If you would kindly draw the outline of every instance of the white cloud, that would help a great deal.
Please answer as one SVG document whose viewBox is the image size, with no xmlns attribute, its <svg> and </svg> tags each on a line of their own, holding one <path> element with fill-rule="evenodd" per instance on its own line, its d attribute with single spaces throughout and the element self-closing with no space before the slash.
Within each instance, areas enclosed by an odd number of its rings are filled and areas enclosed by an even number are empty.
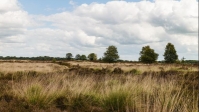
<svg viewBox="0 0 199 112">
<path fill-rule="evenodd" d="M 4 41 L 2 40 L 5 39 L 9 40 L 9 38 L 13 38 L 10 40 L 16 40 L 16 43 L 19 39 L 20 41 L 21 34 L 22 36 L 25 31 L 26 33 L 27 28 L 35 24 L 33 20 L 32 20 L 30 15 L 25 11 L 21 9 L 19 3 L 18 4 L 17 0 L 5 0 L 0 2 L 0 39 L 1 39 L 0 41 Z"/>
<path fill-rule="evenodd" d="M 4 13 L 8 11 L 15 11 L 20 9 L 19 5 L 17 1 L 18 0 L 3 0 L 2 2 L 1 0 L 0 7 L 0 12 L 3 13 Z"/>
<path fill-rule="evenodd" d="M 22 49 L 28 53 L 23 55 L 33 56 L 44 55 L 65 57 L 65 53 L 70 52 L 74 55 L 79 54 L 87 54 L 93 52 L 97 53 L 99 58 L 102 56 L 108 46 L 113 44 L 117 46 L 122 59 L 138 60 L 139 52 L 144 45 L 150 45 L 159 55 L 161 61 L 165 46 L 169 41 L 175 45 L 180 57 L 184 56 L 186 59 L 190 59 L 186 55 L 193 59 L 197 59 L 198 37 L 198 17 L 197 6 L 198 2 L 194 0 L 169 1 L 157 0 L 154 2 L 146 1 L 136 2 L 114 1 L 107 2 L 106 4 L 93 3 L 89 4 L 83 4 L 74 8 L 71 12 L 67 11 L 47 16 L 41 15 L 30 15 L 25 11 L 21 9 L 19 3 L 15 0 L 10 0 L 10 3 L 0 3 L 0 15 L 0 44 L 5 46 L 4 47 L 0 46 L 0 53 L 4 55 L 12 54 L 13 55 L 23 54 Z M 10 53 L 17 50 L 16 54 Z M 9 9 L 9 11 L 7 7 L 13 7 Z M 74 3 L 72 0 L 70 4 Z M 9 50 L 9 53 L 5 52 Z"/>
<path fill-rule="evenodd" d="M 73 1 L 75 0 L 70 0 L 69 3 L 71 5 L 74 7 L 76 6 L 76 2 Z"/>
</svg>

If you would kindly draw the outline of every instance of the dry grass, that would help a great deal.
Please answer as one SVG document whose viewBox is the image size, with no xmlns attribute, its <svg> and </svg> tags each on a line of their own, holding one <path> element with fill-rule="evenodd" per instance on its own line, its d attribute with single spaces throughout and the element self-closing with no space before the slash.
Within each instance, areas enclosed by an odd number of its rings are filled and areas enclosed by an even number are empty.
<svg viewBox="0 0 199 112">
<path fill-rule="evenodd" d="M 97 109 L 103 112 L 105 111 L 128 112 L 190 112 L 194 112 L 198 111 L 198 95 L 195 95 L 196 91 L 192 90 L 188 90 L 182 86 L 183 84 L 179 84 L 173 80 L 169 80 L 153 78 L 151 75 L 142 78 L 138 76 L 118 76 L 112 77 L 108 75 L 104 77 L 100 80 L 96 80 L 97 77 L 93 76 L 80 76 L 73 74 L 53 74 L 48 76 L 48 78 L 40 76 L 36 78 L 24 79 L 28 80 L 26 81 L 22 80 L 14 83 L 12 90 L 16 96 L 26 100 L 29 104 L 41 107 L 48 107 L 53 105 L 53 101 L 57 101 L 56 99 L 62 98 L 66 100 L 62 102 L 61 106 L 66 107 L 63 109 L 70 111 L 85 111 L 85 109 L 88 111 L 94 111 Z M 55 102 L 56 105 L 59 102 Z"/>
<path fill-rule="evenodd" d="M 53 72 L 62 71 L 68 67 L 57 65 L 58 64 L 48 63 L 14 63 L 2 62 L 4 63 L 0 63 L 0 72 L 9 73 L 7 72 L 11 73 L 19 71 L 34 71 L 46 73 L 49 72 Z"/>
<path fill-rule="evenodd" d="M 148 71 L 146 75 L 141 73 L 137 75 L 133 73 L 127 74 L 115 74 L 111 73 L 101 74 L 90 74 L 82 75 L 75 72 L 59 72 L 68 68 L 57 64 L 47 63 L 5 63 L 0 63 L 0 72 L 5 73 L 9 72 L 8 76 L 0 74 L 0 90 L 4 92 L 0 92 L 0 111 L 39 111 L 37 112 L 50 111 L 85 112 L 198 112 L 198 92 L 195 87 L 198 83 L 194 78 L 198 78 L 197 76 L 192 78 L 191 76 L 195 76 L 193 71 L 197 71 L 197 67 L 177 65 L 146 65 L 142 64 L 120 63 L 110 64 L 86 62 L 70 62 L 71 64 L 76 65 L 78 64 L 83 67 L 88 68 L 94 68 L 107 67 L 111 69 L 119 67 L 126 71 L 134 69 L 144 72 Z M 173 74 L 168 75 L 168 77 L 163 76 L 167 70 L 174 70 Z M 160 71 L 162 70 L 166 71 L 164 74 L 160 74 L 161 72 L 153 74 L 151 71 Z M 174 71 L 184 71 L 183 74 L 176 72 Z M 24 71 L 37 71 L 32 73 L 30 72 L 23 72 Z M 21 76 L 17 78 L 13 78 L 13 76 L 17 77 L 17 75 Z M 187 73 L 186 77 L 182 76 Z M 37 75 L 38 71 L 40 75 Z"/>
<path fill-rule="evenodd" d="M 109 68 L 110 70 L 114 70 L 113 69 L 118 67 L 125 71 L 130 71 L 128 70 L 136 69 L 140 71 L 158 71 L 165 70 L 163 71 L 171 70 L 176 69 L 174 70 L 189 71 L 198 71 L 198 67 L 197 66 L 189 65 L 172 64 L 148 64 L 132 63 L 98 63 L 83 61 L 85 62 L 80 62 L 70 61 L 72 62 L 68 62 L 73 65 L 77 65 L 87 68 L 101 69 L 102 68 Z"/>
</svg>

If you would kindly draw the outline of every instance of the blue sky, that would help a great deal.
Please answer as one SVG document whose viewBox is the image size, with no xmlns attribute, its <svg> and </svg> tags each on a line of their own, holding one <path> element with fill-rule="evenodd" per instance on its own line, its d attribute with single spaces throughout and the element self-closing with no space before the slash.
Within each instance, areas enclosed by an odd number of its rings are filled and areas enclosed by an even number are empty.
<svg viewBox="0 0 199 112">
<path fill-rule="evenodd" d="M 169 42 L 175 45 L 175 47 L 180 60 L 183 56 L 187 59 L 194 60 L 198 60 L 198 1 L 194 0 L 154 0 L 148 1 L 128 0 L 124 1 L 110 0 L 103 0 L 95 1 L 89 0 L 85 1 L 77 0 L 2 0 L 0 3 L 0 56 L 19 56 L 29 57 L 42 56 L 65 57 L 66 53 L 72 53 L 74 57 L 77 54 L 82 54 L 87 55 L 91 53 L 97 53 L 98 58 L 102 57 L 108 46 L 113 45 L 117 47 L 120 59 L 127 60 L 133 60 L 137 61 L 139 57 L 139 53 L 143 47 L 149 45 L 155 52 L 159 54 L 158 60 L 163 60 L 164 49 Z"/>
<path fill-rule="evenodd" d="M 71 1 L 67 0 L 19 0 L 19 1 L 21 4 L 24 10 L 28 11 L 31 14 L 44 14 L 46 15 L 55 13 L 59 12 L 63 11 L 58 9 L 60 9 L 71 10 L 73 9 L 73 6 L 68 3 Z"/>
<path fill-rule="evenodd" d="M 21 4 L 23 9 L 27 11 L 29 12 L 27 13 L 34 14 L 42 14 L 47 15 L 56 13 L 64 11 L 71 11 L 75 8 L 73 7 L 76 6 L 83 4 L 90 4 L 95 2 L 98 3 L 106 3 L 112 0 L 100 0 L 96 1 L 92 0 L 18 0 Z M 142 0 L 126 0 L 124 1 L 131 2 L 139 2 Z M 73 2 L 74 4 L 74 5 L 72 4 Z"/>
</svg>

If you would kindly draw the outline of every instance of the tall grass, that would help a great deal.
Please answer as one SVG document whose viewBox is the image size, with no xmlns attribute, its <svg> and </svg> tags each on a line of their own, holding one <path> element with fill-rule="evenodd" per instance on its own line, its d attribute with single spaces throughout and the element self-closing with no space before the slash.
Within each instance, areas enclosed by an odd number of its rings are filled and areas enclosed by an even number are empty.
<svg viewBox="0 0 199 112">
<path fill-rule="evenodd" d="M 198 95 L 197 90 L 184 87 L 184 82 L 179 83 L 175 80 L 170 80 L 163 78 L 157 78 L 149 74 L 147 76 L 139 75 L 111 75 L 106 75 L 98 77 L 94 75 L 84 76 L 73 74 L 47 74 L 43 76 L 40 75 L 36 77 L 22 77 L 22 81 L 14 82 L 12 90 L 15 96 L 25 100 L 31 105 L 37 106 L 40 108 L 47 108 L 53 105 L 62 110 L 72 111 L 85 111 L 89 112 L 93 111 L 97 112 L 162 112 L 198 112 Z"/>
<path fill-rule="evenodd" d="M 16 96 L 22 99 L 23 99 L 28 102 L 28 104 L 35 106 L 38 106 L 42 108 L 47 107 L 60 95 L 62 91 L 59 86 L 58 83 L 54 83 L 53 85 L 53 82 L 45 85 L 41 80 L 36 80 L 32 79 L 34 80 L 29 80 L 29 82 L 23 82 L 15 84 L 12 89 L 15 95 Z"/>
</svg>

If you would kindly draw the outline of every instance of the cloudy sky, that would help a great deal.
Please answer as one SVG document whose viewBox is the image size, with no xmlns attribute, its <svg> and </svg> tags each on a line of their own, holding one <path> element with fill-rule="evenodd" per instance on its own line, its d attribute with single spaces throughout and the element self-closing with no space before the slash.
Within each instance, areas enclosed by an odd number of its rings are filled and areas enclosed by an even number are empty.
<svg viewBox="0 0 199 112">
<path fill-rule="evenodd" d="M 75 56 L 77 54 L 83 54 L 87 55 L 93 52 L 97 54 L 98 58 L 103 56 L 103 54 L 108 46 L 115 45 L 117 48 L 121 59 L 128 60 L 138 60 L 140 52 L 143 46 L 149 45 L 155 52 L 159 54 L 158 60 L 164 60 L 163 56 L 165 47 L 168 42 L 173 43 L 176 49 L 180 59 L 184 57 L 191 60 L 198 60 L 198 0 L 119 0 L 64 0 L 1 0 L 0 5 L 0 56 L 26 56 L 31 57 L 38 56 L 42 56 L 65 57 L 65 53 L 71 53 Z"/>
</svg>

